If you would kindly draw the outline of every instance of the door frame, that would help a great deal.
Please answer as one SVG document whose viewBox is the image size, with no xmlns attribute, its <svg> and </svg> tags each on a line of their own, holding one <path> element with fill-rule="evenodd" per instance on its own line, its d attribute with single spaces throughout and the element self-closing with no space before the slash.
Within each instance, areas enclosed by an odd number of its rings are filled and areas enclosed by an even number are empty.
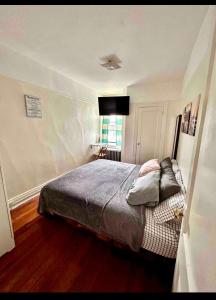
<svg viewBox="0 0 216 300">
<path fill-rule="evenodd" d="M 138 117 L 139 109 L 144 108 L 158 108 L 162 109 L 162 136 L 160 150 L 161 156 L 157 159 L 161 160 L 163 158 L 164 154 L 165 137 L 167 118 L 167 109 L 168 103 L 166 102 L 161 102 L 159 103 L 150 103 L 142 104 L 140 103 L 136 105 L 135 110 L 135 116 L 133 140 L 133 156 L 135 159 L 135 164 L 137 161 L 137 147 L 138 129 Z"/>
<path fill-rule="evenodd" d="M 10 235 L 8 238 L 7 243 L 2 252 L 0 248 L 0 256 L 4 255 L 4 253 L 11 251 L 15 246 L 14 233 L 11 219 L 10 210 L 9 206 L 8 199 L 5 182 L 4 175 L 3 167 L 1 157 L 0 158 L 0 179 L 3 189 L 4 197 L 3 201 L 5 201 L 6 209 L 7 213 L 7 217 L 10 229 Z M 1 224 L 1 219 L 0 221 L 0 226 Z"/>
</svg>

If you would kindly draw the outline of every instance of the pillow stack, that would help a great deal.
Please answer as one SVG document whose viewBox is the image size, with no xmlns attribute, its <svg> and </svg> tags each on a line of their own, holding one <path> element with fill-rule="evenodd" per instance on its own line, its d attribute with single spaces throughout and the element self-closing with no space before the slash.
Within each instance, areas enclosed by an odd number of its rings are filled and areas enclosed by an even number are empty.
<svg viewBox="0 0 216 300">
<path fill-rule="evenodd" d="M 127 202 L 132 205 L 143 205 L 153 207 L 170 197 L 179 192 L 181 188 L 176 180 L 175 175 L 172 168 L 172 163 L 169 157 L 159 163 L 159 159 L 153 159 L 148 161 L 142 165 L 139 172 L 139 176 L 134 182 L 132 187 L 129 191 L 126 197 Z"/>
<path fill-rule="evenodd" d="M 176 186 L 176 182 L 174 185 L 172 180 L 172 189 L 173 195 L 161 202 L 154 208 L 153 212 L 153 216 L 156 223 L 161 224 L 165 223 L 167 224 L 170 222 L 180 222 L 181 224 L 181 219 L 180 221 L 176 219 L 174 211 L 177 209 L 183 212 L 184 211 L 185 203 L 185 193 L 186 193 L 182 179 L 180 170 L 179 169 L 176 161 L 172 162 L 172 168 L 174 172 L 179 188 L 173 188 L 173 186 Z M 166 159 L 164 163 L 162 161 L 161 163 L 162 167 L 166 169 L 169 166 L 170 167 L 169 159 Z M 163 189 L 161 189 L 161 194 L 163 194 L 167 192 L 164 188 L 165 187 L 162 176 L 163 176 L 163 172 L 161 169 L 162 177 L 161 175 L 162 181 L 161 186 L 162 184 Z M 170 189 L 167 185 L 168 189 L 168 194 L 170 194 Z M 176 190 L 180 190 L 176 193 L 174 193 Z"/>
</svg>

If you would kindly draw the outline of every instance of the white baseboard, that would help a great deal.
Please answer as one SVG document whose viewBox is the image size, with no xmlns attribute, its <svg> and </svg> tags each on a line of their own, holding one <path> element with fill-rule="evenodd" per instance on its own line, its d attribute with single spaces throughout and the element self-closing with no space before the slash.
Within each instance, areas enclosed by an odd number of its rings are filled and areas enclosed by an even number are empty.
<svg viewBox="0 0 216 300">
<path fill-rule="evenodd" d="M 32 188 L 32 189 L 25 192 L 14 197 L 9 199 L 8 201 L 10 210 L 12 210 L 15 208 L 28 201 L 33 197 L 39 194 L 41 190 L 45 185 L 54 180 L 70 172 L 71 170 L 67 172 L 66 172 L 61 175 L 54 178 L 36 187 Z"/>
<path fill-rule="evenodd" d="M 29 200 L 34 196 L 35 196 L 40 193 L 40 192 L 42 188 L 46 183 L 43 184 L 25 192 L 12 198 L 8 200 L 9 203 L 9 207 L 11 210 L 15 208 Z"/>
</svg>

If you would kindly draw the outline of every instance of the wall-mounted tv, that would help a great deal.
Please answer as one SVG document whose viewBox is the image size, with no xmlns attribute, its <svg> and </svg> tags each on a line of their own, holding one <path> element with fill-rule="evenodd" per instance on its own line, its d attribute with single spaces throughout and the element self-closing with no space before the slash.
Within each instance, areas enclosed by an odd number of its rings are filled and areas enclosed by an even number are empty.
<svg viewBox="0 0 216 300">
<path fill-rule="evenodd" d="M 130 97 L 128 96 L 109 96 L 105 97 L 98 97 L 99 111 L 99 115 L 129 115 L 129 101 Z"/>
</svg>

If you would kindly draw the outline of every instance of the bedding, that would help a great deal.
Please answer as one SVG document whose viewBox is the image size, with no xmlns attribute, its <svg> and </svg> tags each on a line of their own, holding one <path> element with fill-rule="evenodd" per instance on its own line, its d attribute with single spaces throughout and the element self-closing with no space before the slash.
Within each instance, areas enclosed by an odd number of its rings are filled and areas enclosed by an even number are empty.
<svg viewBox="0 0 216 300">
<path fill-rule="evenodd" d="M 139 177 L 135 180 L 133 184 L 126 197 L 127 202 L 132 205 L 139 205 L 143 204 L 146 206 L 156 206 L 159 202 L 159 190 L 160 172 L 158 169 L 157 171 L 153 171 L 146 174 L 145 176 Z"/>
<path fill-rule="evenodd" d="M 174 210 L 177 208 L 183 211 L 184 205 L 185 194 L 181 191 L 180 192 L 175 194 L 159 204 L 154 210 L 153 212 L 153 216 L 155 220 L 155 222 L 161 224 L 168 221 L 175 219 L 175 217 Z"/>
<path fill-rule="evenodd" d="M 167 159 L 161 162 L 161 178 L 159 187 L 160 189 L 160 202 L 161 202 L 172 196 L 180 191 L 181 188 L 180 187 L 176 179 L 175 174 L 173 171 L 172 166 L 172 164 L 170 160 Z M 171 167 L 170 165 L 171 163 Z"/>
<path fill-rule="evenodd" d="M 44 186 L 40 194 L 38 210 L 39 214 L 56 214 L 74 220 L 98 233 L 104 233 L 111 238 L 129 246 L 133 250 L 138 252 L 142 247 L 150 251 L 166 257 L 174 258 L 177 250 L 180 227 L 181 222 L 175 219 L 170 218 L 157 223 L 157 217 L 153 214 L 159 205 L 155 207 L 146 207 L 143 205 L 131 205 L 127 203 L 126 197 L 135 179 L 137 179 L 139 174 L 140 166 L 119 162 L 101 159 L 89 163 L 77 168 Z M 180 170 L 176 170 L 176 178 L 179 184 L 181 183 L 181 175 Z M 164 206 L 164 214 L 168 208 Z M 183 191 L 184 187 L 182 182 L 181 190 Z"/>
<path fill-rule="evenodd" d="M 154 208 L 146 208 L 145 213 L 145 224 L 143 238 L 142 247 L 156 254 L 170 258 L 175 258 L 177 253 L 179 237 L 181 225 L 181 220 L 176 219 L 174 214 L 173 209 L 177 207 L 183 210 L 185 203 L 185 195 L 186 191 L 182 179 L 181 172 L 178 167 L 176 160 L 172 160 L 172 166 L 175 165 L 175 176 L 177 181 L 181 188 L 180 192 L 174 195 L 158 205 Z"/>
<path fill-rule="evenodd" d="M 170 157 L 168 157 L 166 158 L 160 162 L 160 167 L 163 169 L 168 168 L 172 168 L 172 163 Z"/>
<path fill-rule="evenodd" d="M 179 238 L 181 222 L 177 221 L 172 221 L 161 224 L 157 224 L 152 214 L 154 209 L 150 208 L 146 208 L 145 213 L 146 225 L 145 225 L 143 238 L 142 247 L 147 250 L 159 255 L 170 258 L 175 258 L 177 253 Z"/>
<path fill-rule="evenodd" d="M 172 168 L 174 173 L 176 174 L 176 173 L 179 169 L 177 161 L 174 159 L 171 160 L 172 164 Z"/>
<path fill-rule="evenodd" d="M 133 164 L 119 162 L 102 159 L 86 164 L 73 170 L 67 174 L 51 182 L 42 188 L 40 195 L 38 211 L 40 214 L 55 213 L 64 217 L 70 218 L 91 229 L 99 233 L 104 233 L 117 241 L 127 244 L 133 251 L 139 251 L 141 246 L 145 219 L 144 206 L 132 206 L 127 203 L 126 196 L 135 178 L 137 178 L 140 167 Z"/>
<path fill-rule="evenodd" d="M 152 159 L 150 160 L 149 160 L 142 165 L 139 172 L 139 176 L 143 176 L 149 173 L 150 172 L 158 170 L 160 170 L 160 166 L 159 161 L 158 159 Z"/>
</svg>

